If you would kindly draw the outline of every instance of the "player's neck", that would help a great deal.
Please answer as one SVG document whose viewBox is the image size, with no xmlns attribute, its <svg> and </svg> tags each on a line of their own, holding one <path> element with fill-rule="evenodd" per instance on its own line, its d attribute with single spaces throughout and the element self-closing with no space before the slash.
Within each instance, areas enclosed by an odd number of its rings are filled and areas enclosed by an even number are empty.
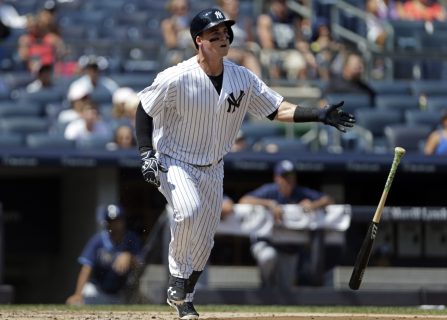
<svg viewBox="0 0 447 320">
<path fill-rule="evenodd" d="M 200 66 L 207 75 L 212 76 L 217 76 L 223 73 L 223 58 L 211 59 L 210 59 L 199 53 L 197 57 L 197 61 Z"/>
</svg>

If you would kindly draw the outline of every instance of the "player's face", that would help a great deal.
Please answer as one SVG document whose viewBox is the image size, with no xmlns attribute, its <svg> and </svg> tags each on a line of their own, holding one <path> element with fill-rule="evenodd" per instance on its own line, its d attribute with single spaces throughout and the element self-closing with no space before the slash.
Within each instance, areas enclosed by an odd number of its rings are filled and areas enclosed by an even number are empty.
<svg viewBox="0 0 447 320">
<path fill-rule="evenodd" d="M 227 55 L 230 45 L 228 29 L 226 25 L 223 23 L 218 25 L 203 32 L 203 34 L 199 37 L 202 44 L 203 51 L 214 52 L 222 56 Z"/>
</svg>

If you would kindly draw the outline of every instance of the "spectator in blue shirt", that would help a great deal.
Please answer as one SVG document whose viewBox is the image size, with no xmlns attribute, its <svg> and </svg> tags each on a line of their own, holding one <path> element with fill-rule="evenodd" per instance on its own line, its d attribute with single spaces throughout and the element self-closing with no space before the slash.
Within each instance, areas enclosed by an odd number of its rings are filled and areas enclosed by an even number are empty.
<svg viewBox="0 0 447 320">
<path fill-rule="evenodd" d="M 70 305 L 95 304 L 121 304 L 125 302 L 124 291 L 130 271 L 140 262 L 139 255 L 141 251 L 141 245 L 138 236 L 134 233 L 126 229 L 124 213 L 121 207 L 110 203 L 104 210 L 102 214 L 102 220 L 105 228 L 93 236 L 88 242 L 78 260 L 82 266 L 77 281 L 75 293 L 68 298 L 66 303 Z"/>
<path fill-rule="evenodd" d="M 276 223 L 281 223 L 282 219 L 282 205 L 289 204 L 296 204 L 301 206 L 305 212 L 311 212 L 318 209 L 321 209 L 334 202 L 330 196 L 320 192 L 297 184 L 296 170 L 292 162 L 288 160 L 284 160 L 277 163 L 274 169 L 274 182 L 266 184 L 243 196 L 238 202 L 244 204 L 261 205 L 267 208 L 274 215 Z M 260 269 L 261 280 L 264 287 L 272 287 L 289 288 L 294 285 L 298 261 L 298 247 L 295 245 L 277 245 L 272 243 L 267 239 L 254 239 L 251 249 L 254 257 L 257 262 Z"/>
</svg>

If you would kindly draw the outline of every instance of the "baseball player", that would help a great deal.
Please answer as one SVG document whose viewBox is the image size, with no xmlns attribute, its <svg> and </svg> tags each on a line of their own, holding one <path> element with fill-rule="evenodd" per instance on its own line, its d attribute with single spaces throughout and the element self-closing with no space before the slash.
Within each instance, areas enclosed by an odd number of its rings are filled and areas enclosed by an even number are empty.
<svg viewBox="0 0 447 320">
<path fill-rule="evenodd" d="M 113 204 L 108 204 L 101 212 L 101 223 L 104 229 L 92 236 L 84 248 L 78 260 L 82 266 L 78 276 L 75 293 L 68 298 L 66 303 L 70 305 L 91 304 L 121 304 L 125 302 L 124 291 L 130 271 L 140 262 L 141 245 L 138 236 L 133 232 L 126 228 L 124 211 L 120 206 Z"/>
<path fill-rule="evenodd" d="M 197 55 L 159 73 L 153 83 L 139 93 L 140 102 L 136 117 L 136 135 L 142 162 L 142 173 L 145 180 L 157 187 L 173 210 L 171 226 L 171 240 L 169 246 L 169 276 L 167 292 L 167 303 L 177 309 L 180 319 L 198 319 L 199 315 L 192 304 L 195 285 L 206 264 L 214 243 L 214 235 L 219 222 L 222 207 L 224 166 L 222 159 L 230 150 L 247 112 L 259 118 L 288 122 L 320 121 L 345 132 L 347 127 L 352 127 L 355 120 L 353 116 L 341 110 L 343 102 L 321 108 L 305 108 L 285 101 L 281 95 L 271 89 L 252 72 L 225 59 L 233 38 L 232 25 L 236 22 L 226 18 L 220 9 L 210 8 L 200 12 L 191 20 L 190 31 Z"/>
</svg>

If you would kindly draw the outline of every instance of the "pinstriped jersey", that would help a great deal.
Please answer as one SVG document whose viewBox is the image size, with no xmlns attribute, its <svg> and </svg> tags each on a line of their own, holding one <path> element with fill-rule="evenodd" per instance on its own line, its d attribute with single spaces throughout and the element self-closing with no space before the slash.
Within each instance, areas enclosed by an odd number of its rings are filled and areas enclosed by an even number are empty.
<svg viewBox="0 0 447 320">
<path fill-rule="evenodd" d="M 152 117 L 154 122 L 153 143 L 158 152 L 188 163 L 198 165 L 205 165 L 216 162 L 224 156 L 231 148 L 247 112 L 258 118 L 263 118 L 273 113 L 283 101 L 283 97 L 269 87 L 249 70 L 224 59 L 224 67 L 222 88 L 220 94 L 216 90 L 211 81 L 197 62 L 197 56 L 192 58 L 159 73 L 152 84 L 138 94 L 144 109 L 148 115 Z"/>
</svg>

